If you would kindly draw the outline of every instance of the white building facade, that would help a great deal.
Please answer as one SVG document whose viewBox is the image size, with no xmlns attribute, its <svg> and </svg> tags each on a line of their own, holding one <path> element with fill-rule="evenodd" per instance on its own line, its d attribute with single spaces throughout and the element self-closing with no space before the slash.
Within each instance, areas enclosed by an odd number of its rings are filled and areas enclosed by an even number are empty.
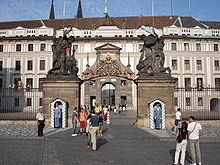
<svg viewBox="0 0 220 165">
<path fill-rule="evenodd" d="M 143 42 L 139 38 L 140 35 L 148 33 L 140 29 L 141 25 L 152 27 L 152 17 L 122 17 L 118 18 L 85 18 L 61 20 L 46 20 L 32 21 L 10 22 L 0 22 L 0 88 L 6 88 L 19 85 L 22 88 L 40 88 L 39 79 L 45 77 L 48 70 L 52 68 L 52 52 L 51 48 L 54 36 L 59 37 L 63 36 L 63 22 L 65 22 L 65 26 L 72 28 L 72 34 L 77 39 L 73 44 L 74 49 L 76 50 L 75 55 L 78 62 L 79 73 L 77 74 L 81 77 L 82 72 L 86 70 L 86 64 L 92 66 L 96 59 L 96 55 L 95 48 L 108 43 L 121 48 L 121 53 L 120 58 L 124 66 L 131 65 L 130 69 L 137 75 L 136 65 L 139 63 L 140 50 L 143 46 Z M 172 76 L 178 78 L 178 82 L 177 87 L 182 88 L 213 88 L 220 87 L 220 22 L 201 22 L 191 17 L 166 16 L 155 17 L 154 28 L 157 34 L 163 38 L 165 43 L 164 49 L 165 57 L 165 65 L 171 68 L 172 72 Z M 133 107 L 135 110 L 136 104 L 136 86 L 133 82 L 132 88 L 133 100 Z M 82 84 L 81 93 L 81 104 L 84 104 L 84 87 Z"/>
</svg>

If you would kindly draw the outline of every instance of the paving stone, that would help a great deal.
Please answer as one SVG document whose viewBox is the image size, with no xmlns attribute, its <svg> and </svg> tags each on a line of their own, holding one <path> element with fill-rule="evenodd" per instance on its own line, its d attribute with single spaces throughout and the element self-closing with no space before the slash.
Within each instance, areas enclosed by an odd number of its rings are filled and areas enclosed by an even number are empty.
<svg viewBox="0 0 220 165">
<path fill-rule="evenodd" d="M 160 140 L 169 135 L 165 132 L 152 132 L 141 129 L 135 128 L 132 125 L 135 120 L 135 114 L 128 113 L 123 116 L 113 115 L 111 119 L 111 126 L 104 126 L 104 137 L 97 137 L 97 146 L 98 150 L 95 152 L 88 150 L 86 143 L 86 135 L 71 137 L 71 129 L 45 129 L 46 138 L 35 138 L 36 134 L 36 127 L 21 127 L 5 126 L 4 131 L 11 130 L 5 133 L 1 127 L 1 134 L 13 135 L 14 138 L 8 138 L 5 136 L 0 137 L 0 164 L 12 165 L 16 164 L 29 165 L 88 165 L 146 165 L 171 165 L 173 162 L 173 158 L 175 150 L 176 141 L 172 139 L 165 141 Z M 203 165 L 218 165 L 220 145 L 220 141 L 214 142 L 201 142 L 201 146 Z M 214 137 L 214 132 L 218 132 L 218 128 L 212 130 L 208 129 L 203 131 L 208 134 Z M 189 165 L 191 157 L 189 153 L 189 149 L 187 146 L 186 165 Z M 16 137 L 18 133 L 20 136 L 23 129 L 27 129 L 26 133 L 23 138 Z M 216 139 L 220 135 L 215 135 Z"/>
</svg>

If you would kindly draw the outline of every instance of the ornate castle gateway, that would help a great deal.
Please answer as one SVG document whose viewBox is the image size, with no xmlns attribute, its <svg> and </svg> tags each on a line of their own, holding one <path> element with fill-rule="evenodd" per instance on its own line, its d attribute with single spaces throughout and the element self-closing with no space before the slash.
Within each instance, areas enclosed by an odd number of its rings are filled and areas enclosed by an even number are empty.
<svg viewBox="0 0 220 165">
<path fill-rule="evenodd" d="M 121 48 L 118 47 L 108 43 L 96 48 L 96 54 L 97 56 L 96 61 L 91 67 L 87 64 L 87 69 L 83 72 L 81 77 L 84 81 L 84 92 L 85 90 L 84 99 L 84 103 L 94 107 L 95 104 L 103 104 L 110 105 L 114 104 L 118 106 L 120 104 L 125 105 L 129 109 L 133 107 L 132 102 L 132 86 L 133 80 L 136 76 L 131 70 L 129 64 L 127 67 L 122 64 L 120 60 L 120 52 Z"/>
</svg>

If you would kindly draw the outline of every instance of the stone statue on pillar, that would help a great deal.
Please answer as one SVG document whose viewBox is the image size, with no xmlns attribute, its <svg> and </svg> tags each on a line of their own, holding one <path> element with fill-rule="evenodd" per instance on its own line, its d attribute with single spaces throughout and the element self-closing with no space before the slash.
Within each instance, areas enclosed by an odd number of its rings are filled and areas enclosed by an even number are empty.
<svg viewBox="0 0 220 165">
<path fill-rule="evenodd" d="M 138 65 L 136 67 L 139 72 L 138 73 L 139 76 L 169 76 L 170 78 L 171 69 L 168 67 L 165 68 L 164 66 L 165 56 L 163 50 L 164 44 L 164 40 L 161 38 L 159 38 L 155 31 L 147 27 L 143 26 L 141 28 L 149 33 L 151 33 L 147 36 L 144 34 L 140 36 L 141 40 L 144 41 L 144 45 L 141 51 L 141 54 Z"/>
<path fill-rule="evenodd" d="M 76 39 L 72 36 L 68 37 L 68 35 L 71 31 L 71 29 L 66 29 L 62 38 L 55 38 L 52 46 L 53 58 L 53 67 L 48 72 L 48 78 L 54 78 L 58 77 L 60 79 L 65 78 L 63 79 L 73 78 L 78 79 L 77 73 L 78 73 L 77 61 L 75 58 L 75 52 L 74 47 L 72 51 L 72 44 L 75 40 Z"/>
</svg>

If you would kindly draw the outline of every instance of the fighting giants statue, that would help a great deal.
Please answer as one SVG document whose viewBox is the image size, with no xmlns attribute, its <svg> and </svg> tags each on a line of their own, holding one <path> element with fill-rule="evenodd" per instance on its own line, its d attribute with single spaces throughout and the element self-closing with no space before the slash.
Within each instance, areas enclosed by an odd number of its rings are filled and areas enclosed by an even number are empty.
<svg viewBox="0 0 220 165">
<path fill-rule="evenodd" d="M 72 36 L 69 37 L 67 36 L 71 30 L 72 29 L 69 29 L 65 31 L 63 37 L 61 38 L 55 38 L 54 42 L 52 46 L 53 58 L 53 68 L 48 71 L 48 77 L 54 77 L 64 75 L 69 75 L 72 77 L 78 77 L 77 75 L 78 71 L 78 67 L 76 66 L 77 62 L 74 54 L 75 50 L 72 51 L 72 44 L 75 40 L 76 39 Z"/>
<path fill-rule="evenodd" d="M 164 64 L 165 56 L 163 52 L 164 43 L 163 39 L 159 38 L 157 34 L 151 29 L 144 26 L 141 27 L 141 28 L 146 31 L 150 33 L 151 34 L 147 36 L 143 34 L 143 35 L 140 36 L 141 40 L 145 41 L 144 42 L 144 45 L 141 51 L 141 56 L 138 64 L 137 67 L 136 67 L 139 72 L 138 74 L 141 76 L 145 75 L 150 76 L 170 76 L 171 71 L 169 67 L 165 68 L 164 69 Z"/>
</svg>

